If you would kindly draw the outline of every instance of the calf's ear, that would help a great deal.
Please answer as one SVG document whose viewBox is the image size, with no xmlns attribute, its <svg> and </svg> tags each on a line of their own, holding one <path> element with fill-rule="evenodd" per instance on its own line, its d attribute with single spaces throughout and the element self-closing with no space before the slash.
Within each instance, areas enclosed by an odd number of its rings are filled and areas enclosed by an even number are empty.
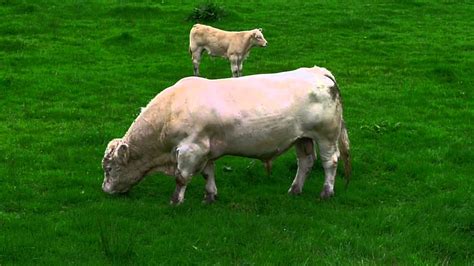
<svg viewBox="0 0 474 266">
<path fill-rule="evenodd" d="M 116 156 L 119 162 L 124 165 L 128 163 L 129 155 L 129 148 L 128 144 L 124 143 L 121 143 L 116 149 Z"/>
<path fill-rule="evenodd" d="M 262 28 L 258 28 L 259 31 L 263 33 L 263 29 Z"/>
</svg>

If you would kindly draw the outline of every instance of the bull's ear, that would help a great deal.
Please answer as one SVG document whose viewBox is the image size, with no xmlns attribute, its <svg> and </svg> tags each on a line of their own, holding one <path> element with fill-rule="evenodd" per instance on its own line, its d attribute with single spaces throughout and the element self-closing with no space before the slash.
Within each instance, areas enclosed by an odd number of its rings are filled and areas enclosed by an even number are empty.
<svg viewBox="0 0 474 266">
<path fill-rule="evenodd" d="M 263 33 L 263 29 L 262 28 L 258 28 L 259 31 Z"/>
<path fill-rule="evenodd" d="M 129 155 L 129 148 L 128 144 L 124 143 L 122 143 L 117 147 L 116 152 L 116 156 L 120 163 L 124 165 L 128 163 Z"/>
</svg>

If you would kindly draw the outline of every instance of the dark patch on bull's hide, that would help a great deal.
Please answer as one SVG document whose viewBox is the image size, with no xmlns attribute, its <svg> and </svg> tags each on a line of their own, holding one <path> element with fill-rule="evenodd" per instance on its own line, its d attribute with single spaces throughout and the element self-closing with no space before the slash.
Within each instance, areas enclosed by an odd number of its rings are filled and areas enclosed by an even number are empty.
<svg viewBox="0 0 474 266">
<path fill-rule="evenodd" d="M 328 75 L 323 75 L 325 76 L 332 80 L 334 83 L 334 85 L 329 88 L 329 92 L 331 96 L 333 101 L 340 100 L 340 91 L 336 82 L 332 77 Z"/>
</svg>

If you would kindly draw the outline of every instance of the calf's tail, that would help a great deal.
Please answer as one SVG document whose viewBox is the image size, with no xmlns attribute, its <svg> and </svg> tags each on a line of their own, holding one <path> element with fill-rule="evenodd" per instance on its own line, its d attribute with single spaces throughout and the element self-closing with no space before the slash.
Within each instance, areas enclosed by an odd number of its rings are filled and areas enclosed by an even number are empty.
<svg viewBox="0 0 474 266">
<path fill-rule="evenodd" d="M 350 152 L 350 144 L 346 127 L 343 119 L 341 119 L 341 131 L 338 143 L 339 148 L 341 157 L 342 157 L 344 164 L 344 172 L 346 187 L 347 187 L 350 181 L 350 178 L 352 170 Z"/>
</svg>

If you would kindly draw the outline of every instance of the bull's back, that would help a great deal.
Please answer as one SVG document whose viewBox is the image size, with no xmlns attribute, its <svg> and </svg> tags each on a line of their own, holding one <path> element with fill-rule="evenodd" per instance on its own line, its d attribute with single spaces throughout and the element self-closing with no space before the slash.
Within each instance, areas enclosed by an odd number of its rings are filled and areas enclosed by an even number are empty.
<svg viewBox="0 0 474 266">
<path fill-rule="evenodd" d="M 318 78 L 309 72 L 302 69 L 300 70 L 271 74 L 262 74 L 243 77 L 212 80 L 198 77 L 188 77 L 181 80 L 174 85 L 171 89 L 176 100 L 181 101 L 187 101 L 193 106 L 219 111 L 223 114 L 233 114 L 236 112 L 247 112 L 254 111 L 256 116 L 262 115 L 268 112 L 286 112 L 288 108 L 292 107 L 297 108 L 303 103 L 307 101 L 317 103 L 322 101 L 329 96 L 325 83 L 318 82 Z"/>
<path fill-rule="evenodd" d="M 277 113 L 285 113 L 292 109 L 300 109 L 302 103 L 311 99 L 307 97 L 313 84 L 309 80 L 287 79 L 276 80 L 262 75 L 264 77 L 254 78 L 246 78 L 248 77 L 215 80 L 211 80 L 195 77 L 186 78 L 176 84 L 174 96 L 176 102 L 186 102 L 188 110 L 200 110 L 200 113 L 212 112 L 218 114 L 223 118 L 232 117 L 240 113 L 246 114 L 250 119 Z"/>
</svg>

